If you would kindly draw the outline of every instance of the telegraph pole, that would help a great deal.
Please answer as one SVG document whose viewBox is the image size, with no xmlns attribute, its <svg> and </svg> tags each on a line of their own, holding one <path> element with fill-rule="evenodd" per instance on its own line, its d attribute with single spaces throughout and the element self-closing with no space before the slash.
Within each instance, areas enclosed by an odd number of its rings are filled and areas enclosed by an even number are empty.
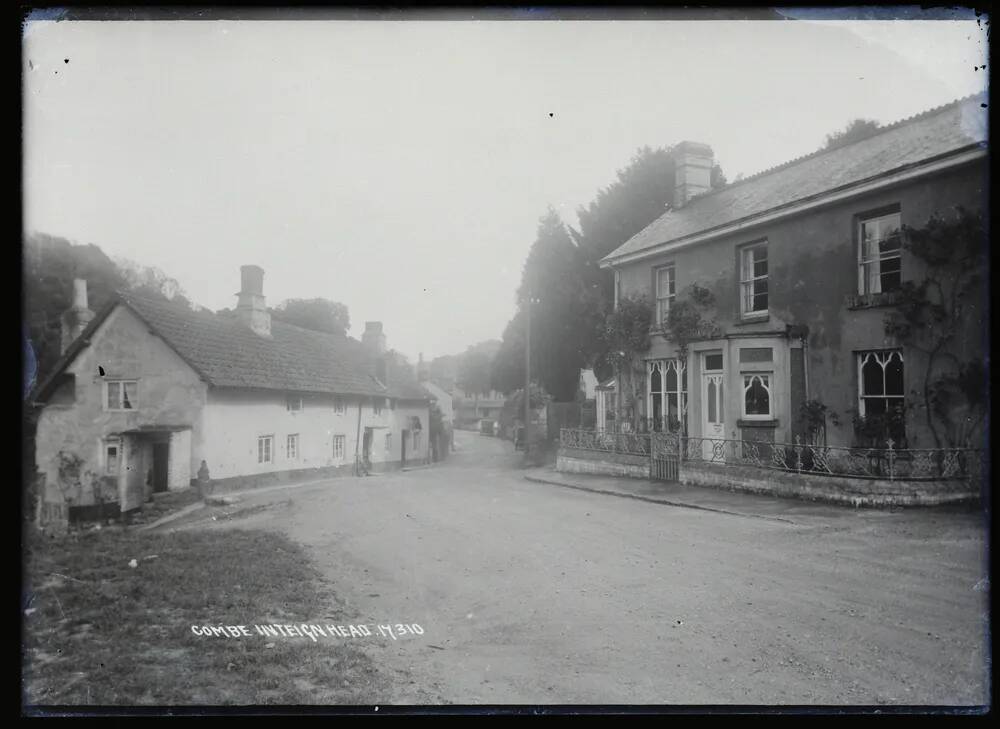
<svg viewBox="0 0 1000 729">
<path fill-rule="evenodd" d="M 529 444 L 530 406 L 530 354 L 531 332 L 531 295 L 527 297 L 525 312 L 526 316 L 525 333 L 525 377 L 524 400 L 524 428 L 523 435 L 525 455 L 525 460 L 527 463 L 529 456 Z"/>
</svg>

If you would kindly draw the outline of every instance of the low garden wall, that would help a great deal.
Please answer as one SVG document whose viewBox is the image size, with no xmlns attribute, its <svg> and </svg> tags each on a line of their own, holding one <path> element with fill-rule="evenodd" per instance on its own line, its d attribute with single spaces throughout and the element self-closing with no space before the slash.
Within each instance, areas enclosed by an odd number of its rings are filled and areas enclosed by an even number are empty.
<svg viewBox="0 0 1000 729">
<path fill-rule="evenodd" d="M 556 469 L 561 472 L 597 475 L 604 475 L 645 479 L 650 478 L 650 460 L 648 456 L 564 448 L 559 448 L 556 460 Z"/>
<path fill-rule="evenodd" d="M 940 481 L 921 481 L 851 478 L 828 475 L 791 473 L 745 466 L 723 465 L 692 462 L 681 464 L 679 481 L 684 485 L 697 486 L 856 506 L 923 506 L 975 502 L 979 497 L 978 488 L 962 480 Z"/>
<path fill-rule="evenodd" d="M 862 477 L 769 468 L 764 464 L 751 465 L 729 462 L 712 462 L 696 459 L 680 459 L 678 481 L 685 485 L 771 495 L 855 506 L 926 506 L 976 502 L 981 498 L 979 481 L 972 476 L 930 479 Z M 636 439 L 643 436 L 632 435 L 618 443 L 625 450 L 648 451 L 627 453 L 602 450 L 598 447 L 577 447 L 592 442 L 596 446 L 601 445 L 601 439 L 614 436 L 597 436 L 589 440 L 578 431 L 571 433 L 564 432 L 563 445 L 558 449 L 555 470 L 566 473 L 650 479 L 652 475 L 648 441 L 645 446 Z"/>
</svg>

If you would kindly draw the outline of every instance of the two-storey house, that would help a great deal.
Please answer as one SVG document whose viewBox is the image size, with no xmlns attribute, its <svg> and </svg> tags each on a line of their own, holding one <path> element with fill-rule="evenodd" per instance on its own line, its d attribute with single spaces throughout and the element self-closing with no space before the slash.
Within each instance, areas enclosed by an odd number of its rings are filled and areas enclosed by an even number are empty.
<svg viewBox="0 0 1000 729">
<path fill-rule="evenodd" d="M 852 446 L 855 418 L 900 410 L 906 419 L 895 435 L 911 447 L 933 447 L 923 416 L 910 406 L 921 383 L 922 354 L 887 336 L 883 322 L 902 283 L 919 275 L 918 266 L 901 243 L 901 226 L 922 227 L 933 214 L 948 216 L 955 206 L 987 211 L 987 115 L 983 97 L 969 97 L 882 128 L 870 138 L 803 157 L 711 192 L 709 185 L 714 153 L 707 144 L 685 142 L 676 146 L 675 199 L 667 212 L 602 260 L 602 267 L 613 270 L 616 297 L 645 293 L 655 308 L 652 344 L 647 354 L 643 417 L 658 427 L 682 426 L 691 437 L 787 442 L 802 433 L 801 404 L 818 400 L 837 414 L 839 423 L 827 422 L 828 444 Z M 664 333 L 671 307 L 695 285 L 708 289 L 714 302 L 705 317 L 718 326 L 707 327 L 688 344 L 686 358 L 678 358 L 678 345 Z M 965 358 L 983 356 L 985 333 L 975 324 L 954 342 Z"/>
</svg>

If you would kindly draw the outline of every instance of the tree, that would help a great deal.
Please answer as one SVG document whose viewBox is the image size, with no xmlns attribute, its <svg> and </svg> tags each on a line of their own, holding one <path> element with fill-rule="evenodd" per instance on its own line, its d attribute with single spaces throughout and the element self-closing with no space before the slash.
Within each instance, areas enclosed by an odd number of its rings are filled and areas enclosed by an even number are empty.
<svg viewBox="0 0 1000 729">
<path fill-rule="evenodd" d="M 626 167 L 617 171 L 617 180 L 598 192 L 597 196 L 587 207 L 578 209 L 580 229 L 571 233 L 580 250 L 587 299 L 577 315 L 586 320 L 588 335 L 583 344 L 588 358 L 592 359 L 600 354 L 601 344 L 599 334 L 602 323 L 613 307 L 613 273 L 599 268 L 599 261 L 665 213 L 672 203 L 674 194 L 675 168 L 670 148 L 653 149 L 647 146 L 637 150 Z M 711 175 L 712 190 L 722 189 L 728 183 L 719 165 L 714 165 Z"/>
<path fill-rule="evenodd" d="M 857 118 L 847 124 L 844 129 L 826 135 L 823 151 L 836 149 L 872 136 L 880 131 L 880 125 L 876 120 Z"/>
<path fill-rule="evenodd" d="M 566 402 L 574 400 L 578 385 L 580 369 L 586 364 L 586 354 L 583 345 L 587 320 L 579 314 L 587 299 L 584 286 L 580 256 L 558 214 L 551 209 L 540 219 L 536 240 L 528 254 L 517 295 L 521 310 L 531 312 L 531 359 L 532 375 L 556 401 Z"/>
<path fill-rule="evenodd" d="M 169 300 L 193 309 L 193 305 L 184 293 L 176 279 L 170 277 L 161 270 L 152 266 L 146 266 L 124 258 L 116 258 L 115 264 L 121 273 L 126 287 L 132 293 L 151 298 Z"/>
<path fill-rule="evenodd" d="M 921 269 L 922 278 L 903 282 L 897 296 L 897 307 L 885 317 L 885 333 L 908 348 L 924 355 L 919 388 L 914 391 L 936 446 L 965 447 L 978 437 L 988 409 L 988 376 L 983 361 L 982 347 L 975 340 L 984 337 L 988 240 L 983 214 L 958 207 L 950 219 L 935 213 L 921 229 L 903 225 L 902 249 L 910 254 Z"/>
<path fill-rule="evenodd" d="M 117 291 L 126 288 L 126 281 L 118 267 L 98 246 L 74 244 L 65 239 L 36 232 L 24 240 L 24 281 L 25 333 L 35 354 L 38 381 L 47 376 L 61 354 L 61 316 L 73 303 L 73 279 L 80 278 L 87 279 L 88 305 L 95 312 L 104 307 Z"/>
<path fill-rule="evenodd" d="M 650 346 L 650 333 L 653 316 L 653 310 L 648 297 L 641 295 L 621 296 L 617 308 L 608 315 L 599 334 L 602 345 L 602 352 L 599 358 L 603 367 L 610 369 L 617 375 L 619 393 L 616 423 L 630 423 L 635 431 L 640 430 L 641 414 L 641 401 L 646 371 L 642 355 Z"/>
<path fill-rule="evenodd" d="M 350 326 L 349 313 L 348 307 L 341 303 L 322 298 L 290 299 L 284 301 L 277 307 L 271 310 L 272 318 L 292 324 L 306 329 L 335 334 L 345 335 Z"/>
<path fill-rule="evenodd" d="M 523 388 L 525 380 L 525 325 L 523 311 L 517 311 L 512 319 L 508 322 L 503 333 L 500 347 L 491 363 L 490 382 L 493 389 L 509 394 L 519 388 Z"/>
<path fill-rule="evenodd" d="M 491 370 L 491 359 L 487 353 L 470 349 L 461 358 L 458 369 L 457 383 L 467 395 L 481 394 L 486 395 L 491 389 L 490 382 Z"/>
</svg>

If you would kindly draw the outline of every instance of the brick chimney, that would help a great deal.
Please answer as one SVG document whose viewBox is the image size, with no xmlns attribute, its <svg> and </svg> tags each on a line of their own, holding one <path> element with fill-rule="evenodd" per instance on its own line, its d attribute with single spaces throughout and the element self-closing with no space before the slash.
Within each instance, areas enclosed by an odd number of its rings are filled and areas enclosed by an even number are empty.
<svg viewBox="0 0 1000 729">
<path fill-rule="evenodd" d="M 379 356 L 385 354 L 386 350 L 386 338 L 383 332 L 382 322 L 378 321 L 369 321 L 365 323 L 365 330 L 362 336 L 362 342 L 369 354 L 373 356 Z"/>
<path fill-rule="evenodd" d="M 96 314 L 88 308 L 87 281 L 83 279 L 74 279 L 73 286 L 73 302 L 70 308 L 64 312 L 61 318 L 61 354 L 65 352 L 70 345 L 83 331 Z"/>
<path fill-rule="evenodd" d="M 675 167 L 675 185 L 673 207 L 677 208 L 684 207 L 694 196 L 711 191 L 711 174 L 714 164 L 714 154 L 711 147 L 702 143 L 690 141 L 683 141 L 671 149 Z"/>
<path fill-rule="evenodd" d="M 271 334 L 271 318 L 266 306 L 262 289 L 264 272 L 261 267 L 254 265 L 243 265 L 241 269 L 241 290 L 237 293 L 238 301 L 236 309 L 236 315 L 239 320 L 260 336 L 270 338 Z"/>
</svg>

